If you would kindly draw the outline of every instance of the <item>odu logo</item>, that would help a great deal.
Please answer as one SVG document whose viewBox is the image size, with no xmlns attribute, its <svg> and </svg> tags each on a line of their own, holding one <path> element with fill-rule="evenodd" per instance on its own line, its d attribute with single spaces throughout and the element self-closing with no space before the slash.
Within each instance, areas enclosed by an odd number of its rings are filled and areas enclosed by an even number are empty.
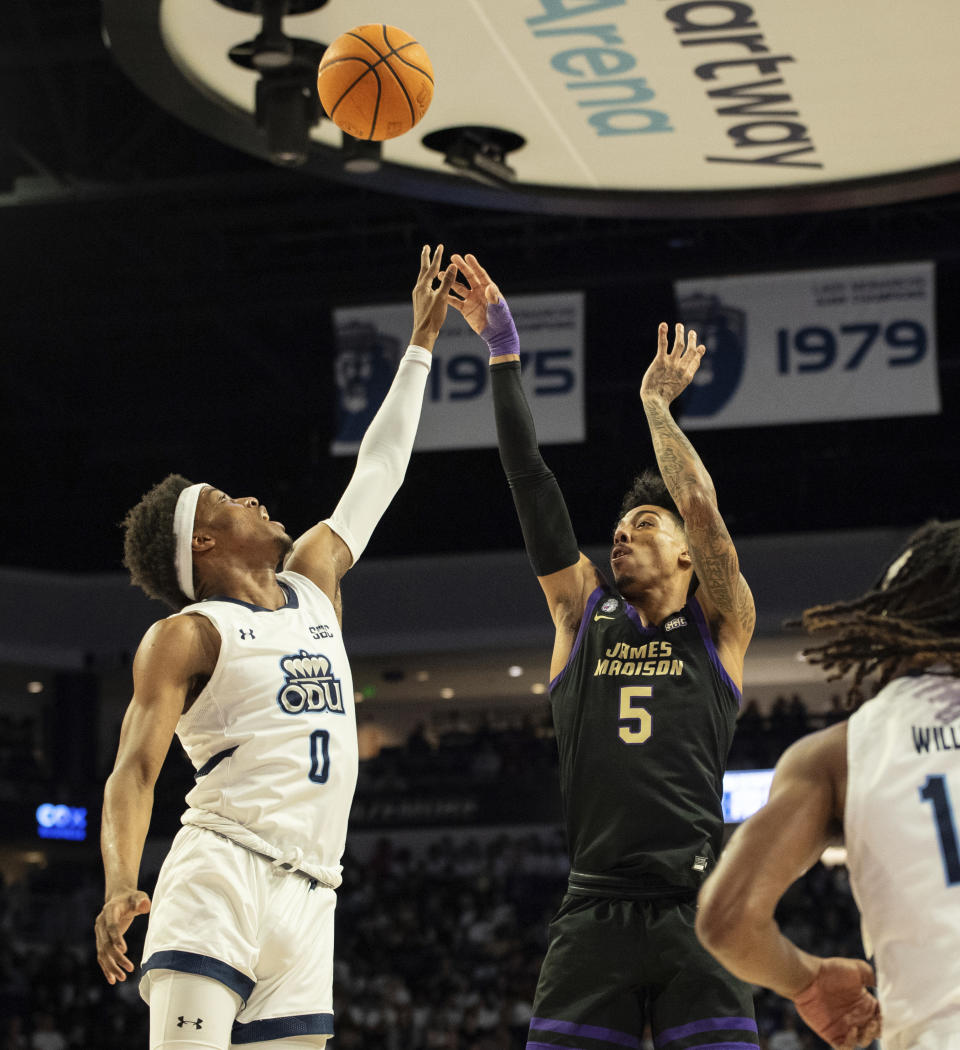
<svg viewBox="0 0 960 1050">
<path fill-rule="evenodd" d="M 292 714 L 304 712 L 320 712 L 345 713 L 340 680 L 330 674 L 330 660 L 324 656 L 301 651 L 297 654 L 285 657 L 279 661 L 285 677 L 285 683 L 277 694 L 277 702 L 285 712 Z"/>
</svg>

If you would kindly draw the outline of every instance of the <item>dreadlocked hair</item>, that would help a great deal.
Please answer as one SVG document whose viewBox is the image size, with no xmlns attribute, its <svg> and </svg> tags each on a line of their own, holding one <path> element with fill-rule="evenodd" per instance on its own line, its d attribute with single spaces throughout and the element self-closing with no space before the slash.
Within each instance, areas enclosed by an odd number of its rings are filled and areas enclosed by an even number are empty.
<svg viewBox="0 0 960 1050">
<path fill-rule="evenodd" d="M 828 677 L 831 681 L 852 675 L 852 683 L 846 698 L 848 708 L 856 708 L 865 699 L 861 687 L 865 679 L 877 674 L 879 689 L 888 683 L 908 661 L 913 668 L 943 662 L 960 674 L 960 520 L 945 522 L 932 521 L 915 532 L 896 556 L 890 560 L 871 589 L 858 598 L 812 607 L 804 611 L 799 622 L 809 634 L 833 633 L 832 640 L 804 651 L 805 658 L 831 672 Z"/>
<path fill-rule="evenodd" d="M 170 474 L 161 482 L 153 487 L 126 515 L 121 524 L 124 531 L 124 566 L 129 570 L 132 584 L 138 586 L 151 598 L 159 599 L 176 612 L 189 603 L 177 580 L 175 565 L 175 538 L 173 528 L 174 514 L 180 493 L 192 483 L 180 474 Z"/>
<path fill-rule="evenodd" d="M 683 519 L 660 474 L 650 468 L 634 478 L 631 488 L 625 494 L 621 505 L 618 521 L 633 507 L 648 504 L 664 508 L 670 512 L 682 527 Z"/>
</svg>

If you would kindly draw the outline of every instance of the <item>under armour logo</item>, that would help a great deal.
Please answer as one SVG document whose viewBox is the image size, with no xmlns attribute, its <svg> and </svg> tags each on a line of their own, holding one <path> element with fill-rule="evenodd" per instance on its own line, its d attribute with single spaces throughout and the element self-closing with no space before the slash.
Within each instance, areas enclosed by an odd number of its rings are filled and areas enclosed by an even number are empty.
<svg viewBox="0 0 960 1050">
<path fill-rule="evenodd" d="M 202 1027 L 202 1019 L 200 1018 L 193 1020 L 185 1019 L 181 1014 L 178 1020 L 177 1027 L 181 1028 L 187 1025 L 193 1025 L 199 1031 Z"/>
<path fill-rule="evenodd" d="M 248 629 L 238 628 L 240 634 L 241 640 L 246 640 L 248 635 L 251 639 L 255 639 L 255 635 L 253 629 Z"/>
</svg>

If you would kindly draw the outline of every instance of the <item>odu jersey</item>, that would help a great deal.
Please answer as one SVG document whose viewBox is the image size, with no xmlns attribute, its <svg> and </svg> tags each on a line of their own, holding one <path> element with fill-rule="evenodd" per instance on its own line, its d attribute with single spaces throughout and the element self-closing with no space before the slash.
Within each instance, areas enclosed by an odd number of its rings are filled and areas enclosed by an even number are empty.
<svg viewBox="0 0 960 1050">
<path fill-rule="evenodd" d="M 861 911 L 865 949 L 875 960 L 885 1039 L 910 1026 L 928 1024 L 935 1015 L 953 1013 L 953 1030 L 960 1030 L 960 749 L 960 677 L 927 673 L 895 679 L 850 717 L 848 724 L 848 767 L 844 827 L 852 891 Z"/>
<path fill-rule="evenodd" d="M 341 882 L 341 856 L 359 767 L 352 677 L 335 611 L 328 597 L 309 579 L 291 571 L 277 576 L 288 601 L 275 612 L 229 598 L 214 598 L 186 607 L 182 612 L 207 616 L 220 634 L 220 654 L 213 674 L 189 710 L 179 720 L 176 733 L 195 769 L 195 785 L 187 795 L 183 823 L 206 827 L 336 887 Z"/>
<path fill-rule="evenodd" d="M 560 774 L 571 866 L 571 887 L 628 895 L 654 895 L 678 888 L 692 891 L 700 885 L 718 856 L 722 837 L 722 778 L 739 708 L 740 692 L 722 667 L 701 608 L 695 597 L 657 626 L 645 627 L 631 605 L 606 588 L 597 588 L 589 598 L 569 662 L 551 685 L 551 701 L 560 759 Z"/>
</svg>

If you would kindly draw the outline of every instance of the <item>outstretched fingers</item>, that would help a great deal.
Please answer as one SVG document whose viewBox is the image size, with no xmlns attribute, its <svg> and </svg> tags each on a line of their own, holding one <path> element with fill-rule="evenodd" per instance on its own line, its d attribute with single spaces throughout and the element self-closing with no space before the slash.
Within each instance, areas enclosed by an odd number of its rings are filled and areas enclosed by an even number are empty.
<svg viewBox="0 0 960 1050">
<path fill-rule="evenodd" d="M 420 269 L 419 278 L 422 279 L 426 276 L 431 264 L 431 253 L 429 245 L 422 245 L 420 264 Z"/>
<path fill-rule="evenodd" d="M 428 270 L 428 274 L 431 279 L 436 279 L 440 271 L 444 246 L 443 244 L 438 244 L 432 255 Z"/>
<path fill-rule="evenodd" d="M 657 355 L 662 358 L 686 358 L 688 354 L 694 356 L 702 356 L 706 349 L 704 345 L 698 343 L 698 336 L 696 330 L 691 330 L 685 333 L 685 326 L 681 323 L 676 323 L 674 331 L 674 340 L 671 348 L 669 341 L 669 325 L 665 322 L 661 322 L 658 328 L 658 338 Z"/>
<path fill-rule="evenodd" d="M 471 288 L 478 286 L 485 280 L 490 281 L 483 268 L 472 254 L 468 254 L 465 257 L 455 252 L 451 257 L 451 261 L 455 263 L 464 275 L 469 283 Z"/>
<path fill-rule="evenodd" d="M 449 305 L 453 306 L 462 312 L 466 301 L 471 294 L 471 286 L 462 279 L 465 275 L 466 263 L 462 256 L 455 253 L 451 256 L 448 268 L 454 268 L 457 275 L 456 279 L 449 285 L 448 296 Z"/>
<path fill-rule="evenodd" d="M 686 353 L 697 355 L 702 355 L 705 351 L 705 346 L 702 344 L 698 344 L 698 333 L 694 330 L 690 330 L 687 334 L 687 338 Z"/>
<path fill-rule="evenodd" d="M 452 260 L 451 262 L 439 277 L 441 282 L 437 292 L 439 296 L 451 303 L 456 303 L 456 297 L 450 294 L 459 274 L 459 269 Z"/>
<path fill-rule="evenodd" d="M 681 323 L 676 323 L 674 331 L 674 338 L 672 348 L 669 343 L 669 327 L 666 322 L 661 322 L 658 329 L 658 340 L 657 355 L 662 358 L 685 358 L 689 354 L 695 356 L 702 356 L 706 349 L 704 345 L 698 343 L 698 336 L 695 329 L 685 333 L 685 326 Z"/>
<path fill-rule="evenodd" d="M 682 357 L 685 345 L 684 338 L 684 325 L 678 322 L 675 326 L 675 337 L 672 349 L 672 353 L 678 357 Z"/>
<path fill-rule="evenodd" d="M 501 291 L 474 255 L 468 253 L 465 257 L 458 254 L 451 255 L 451 260 L 456 263 L 469 284 L 469 291 L 478 293 L 490 303 L 496 303 L 502 298 Z"/>
<path fill-rule="evenodd" d="M 438 275 L 440 270 L 444 245 L 439 243 L 432 252 L 429 245 L 424 244 L 421 251 L 420 268 L 418 281 L 427 281 L 432 282 Z"/>
<path fill-rule="evenodd" d="M 502 298 L 500 290 L 484 268 L 472 254 L 468 254 L 465 260 L 469 265 L 474 276 L 470 281 L 475 287 L 477 283 L 484 289 L 486 302 L 497 303 Z"/>
</svg>

